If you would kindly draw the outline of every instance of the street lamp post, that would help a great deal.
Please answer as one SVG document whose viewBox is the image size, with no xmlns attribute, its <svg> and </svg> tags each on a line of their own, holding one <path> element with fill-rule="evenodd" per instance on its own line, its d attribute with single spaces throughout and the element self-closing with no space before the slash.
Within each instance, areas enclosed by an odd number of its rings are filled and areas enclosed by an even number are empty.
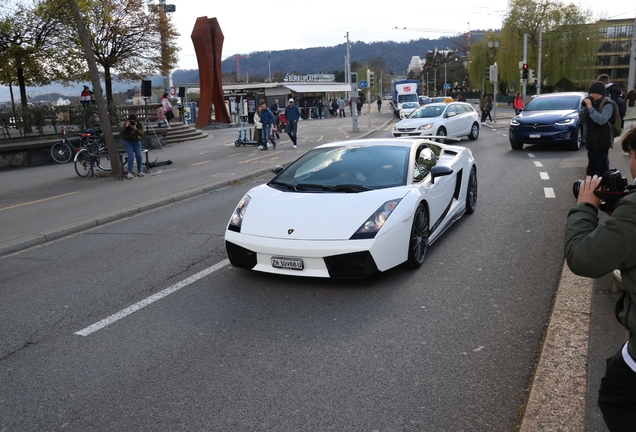
<svg viewBox="0 0 636 432">
<path fill-rule="evenodd" d="M 493 93 L 494 97 L 493 106 L 493 120 L 497 119 L 496 118 L 496 110 L 497 102 L 496 98 L 497 92 L 496 85 L 497 87 L 497 82 L 496 79 L 493 85 Z M 494 48 L 493 60 L 496 56 L 497 50 L 500 44 L 498 40 L 493 41 L 489 40 L 487 44 L 490 51 Z"/>
</svg>

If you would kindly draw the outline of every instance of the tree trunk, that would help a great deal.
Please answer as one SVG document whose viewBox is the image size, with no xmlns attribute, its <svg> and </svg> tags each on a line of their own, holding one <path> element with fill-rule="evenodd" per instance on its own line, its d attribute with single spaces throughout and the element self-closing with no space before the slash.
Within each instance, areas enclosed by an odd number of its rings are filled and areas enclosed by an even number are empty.
<svg viewBox="0 0 636 432">
<path fill-rule="evenodd" d="M 78 31 L 87 60 L 89 68 L 95 96 L 98 114 L 100 118 L 105 120 L 101 124 L 105 139 L 112 168 L 112 173 L 117 176 L 120 176 L 122 172 L 117 152 L 117 149 L 113 135 L 106 102 L 104 98 L 95 57 L 86 28 L 75 0 L 68 0 L 69 5 Z"/>
<path fill-rule="evenodd" d="M 112 91 L 112 77 L 111 72 L 109 67 L 104 67 L 104 78 L 106 94 L 107 102 L 109 104 L 113 102 Z"/>
</svg>

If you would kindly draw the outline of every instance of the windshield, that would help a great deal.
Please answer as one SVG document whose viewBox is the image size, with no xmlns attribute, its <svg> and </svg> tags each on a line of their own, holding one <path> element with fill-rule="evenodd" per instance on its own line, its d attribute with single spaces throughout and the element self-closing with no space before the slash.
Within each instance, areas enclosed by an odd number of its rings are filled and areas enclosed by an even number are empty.
<svg viewBox="0 0 636 432">
<path fill-rule="evenodd" d="M 360 192 L 368 190 L 379 189 L 404 185 L 406 180 L 409 147 L 384 146 L 375 144 L 367 146 L 348 146 L 323 148 L 312 150 L 294 162 L 267 184 L 279 190 L 299 192 Z"/>
<path fill-rule="evenodd" d="M 433 118 L 441 116 L 447 106 L 443 106 L 425 105 L 412 112 L 409 118 L 413 119 L 414 118 Z"/>
<path fill-rule="evenodd" d="M 410 102 L 402 104 L 402 109 L 414 109 L 419 107 L 419 104 L 414 102 Z"/>
<path fill-rule="evenodd" d="M 573 95 L 571 96 L 545 97 L 538 97 L 530 101 L 524 110 L 524 112 L 529 111 L 541 111 L 564 110 L 578 110 L 581 103 L 581 97 L 577 95 Z"/>
<path fill-rule="evenodd" d="M 401 94 L 403 95 L 398 95 L 398 103 L 411 102 L 418 102 L 418 95 L 416 94 Z"/>
</svg>

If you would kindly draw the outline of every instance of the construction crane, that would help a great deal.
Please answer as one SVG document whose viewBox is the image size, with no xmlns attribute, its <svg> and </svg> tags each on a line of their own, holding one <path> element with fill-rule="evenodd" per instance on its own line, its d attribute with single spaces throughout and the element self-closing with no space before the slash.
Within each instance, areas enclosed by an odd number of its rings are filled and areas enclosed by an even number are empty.
<svg viewBox="0 0 636 432">
<path fill-rule="evenodd" d="M 241 55 L 235 54 L 237 55 L 231 56 L 235 59 L 236 65 L 236 73 L 237 81 L 240 81 L 240 58 L 249 58 L 249 55 Z"/>
</svg>

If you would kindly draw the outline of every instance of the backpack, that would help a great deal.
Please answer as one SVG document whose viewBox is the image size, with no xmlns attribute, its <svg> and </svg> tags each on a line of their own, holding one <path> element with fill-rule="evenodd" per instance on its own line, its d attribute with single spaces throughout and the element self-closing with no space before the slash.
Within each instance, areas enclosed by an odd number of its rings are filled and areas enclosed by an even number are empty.
<svg viewBox="0 0 636 432">
<path fill-rule="evenodd" d="M 609 97 L 604 97 L 599 106 L 599 112 L 602 112 L 605 103 L 608 101 L 612 104 L 613 108 L 613 115 L 609 120 L 611 133 L 613 138 L 620 136 L 622 133 L 622 124 L 620 115 L 617 103 Z"/>
</svg>

